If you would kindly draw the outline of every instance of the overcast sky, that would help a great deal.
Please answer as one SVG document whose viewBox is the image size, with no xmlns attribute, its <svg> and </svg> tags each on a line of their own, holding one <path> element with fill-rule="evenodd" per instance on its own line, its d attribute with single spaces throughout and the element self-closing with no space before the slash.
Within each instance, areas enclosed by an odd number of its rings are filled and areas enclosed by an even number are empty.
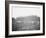
<svg viewBox="0 0 46 38">
<path fill-rule="evenodd" d="M 28 16 L 35 15 L 40 17 L 42 12 L 40 7 L 36 7 L 34 6 L 33 8 L 33 5 L 29 7 L 28 6 L 24 6 L 20 5 L 18 6 L 17 4 L 16 6 L 12 6 L 12 17 L 17 18 L 15 17 L 19 17 L 22 16 L 20 17 L 24 16 L 22 17 Z"/>
</svg>

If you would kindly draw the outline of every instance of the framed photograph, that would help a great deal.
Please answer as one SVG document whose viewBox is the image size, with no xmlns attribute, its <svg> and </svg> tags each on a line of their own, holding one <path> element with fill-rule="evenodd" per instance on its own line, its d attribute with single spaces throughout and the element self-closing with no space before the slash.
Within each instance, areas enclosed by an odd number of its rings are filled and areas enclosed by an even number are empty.
<svg viewBox="0 0 46 38">
<path fill-rule="evenodd" d="M 19 37 L 24 36 L 31 36 L 44 35 L 45 33 L 45 3 L 39 2 L 31 2 L 17 1 L 9 1 L 7 2 L 6 0 L 5 5 L 5 19 L 6 17 L 5 21 L 6 25 L 4 26 L 6 27 L 5 30 L 6 33 L 5 34 L 6 37 L 16 37 L 21 36 Z"/>
</svg>

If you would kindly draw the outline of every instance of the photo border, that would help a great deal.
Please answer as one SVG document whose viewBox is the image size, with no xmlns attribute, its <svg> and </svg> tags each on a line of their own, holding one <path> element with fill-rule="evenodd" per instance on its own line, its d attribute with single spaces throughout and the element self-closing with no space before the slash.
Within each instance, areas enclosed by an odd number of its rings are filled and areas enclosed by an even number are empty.
<svg viewBox="0 0 46 38">
<path fill-rule="evenodd" d="M 39 2 L 31 2 L 19 1 L 5 1 L 5 37 L 19 37 L 30 36 L 34 36 L 45 35 L 45 3 Z M 43 33 L 32 34 L 28 34 L 16 35 L 8 35 L 9 33 L 9 4 L 17 4 L 15 3 L 24 4 L 28 4 L 39 5 L 43 5 Z"/>
</svg>

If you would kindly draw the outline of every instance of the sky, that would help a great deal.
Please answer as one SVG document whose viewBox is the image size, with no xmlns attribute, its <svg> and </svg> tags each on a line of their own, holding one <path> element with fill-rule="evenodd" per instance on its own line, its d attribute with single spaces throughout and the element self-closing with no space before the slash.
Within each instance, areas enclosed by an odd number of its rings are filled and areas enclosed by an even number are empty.
<svg viewBox="0 0 46 38">
<path fill-rule="evenodd" d="M 42 12 L 41 7 L 42 6 L 32 5 L 24 5 L 18 4 L 20 5 L 15 4 L 17 5 L 12 5 L 12 10 L 11 8 L 12 13 L 12 17 L 16 18 L 17 17 L 22 17 L 35 15 L 35 16 L 39 16 L 40 17 Z"/>
</svg>

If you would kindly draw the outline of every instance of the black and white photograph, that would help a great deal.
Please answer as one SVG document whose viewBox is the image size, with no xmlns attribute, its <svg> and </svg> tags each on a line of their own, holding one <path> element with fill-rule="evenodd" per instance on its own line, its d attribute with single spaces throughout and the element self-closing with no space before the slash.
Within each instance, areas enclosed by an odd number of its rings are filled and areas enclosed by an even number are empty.
<svg viewBox="0 0 46 38">
<path fill-rule="evenodd" d="M 42 19 L 40 12 L 41 12 L 41 8 L 39 7 L 30 7 L 23 5 L 25 6 L 20 6 L 21 4 L 19 6 L 15 6 L 11 7 L 14 8 L 10 10 L 12 10 L 12 31 L 23 31 L 27 30 L 25 31 L 32 30 L 40 30 L 40 16 Z M 33 5 L 32 4 L 32 6 L 33 6 Z"/>
<path fill-rule="evenodd" d="M 19 3 L 15 2 L 13 3 L 9 3 L 8 5 L 9 9 L 8 7 L 9 18 L 8 23 L 8 28 L 9 34 L 7 35 L 18 35 L 31 34 L 43 34 L 44 30 L 44 26 L 43 21 L 44 23 L 43 19 L 44 21 L 43 17 L 44 13 L 43 15 L 44 10 L 43 12 L 44 7 L 43 9 L 44 6 L 42 5 L 45 3 L 35 3 L 31 2 L 33 3 L 29 2 L 31 3 L 27 2 L 17 2 Z"/>
</svg>

